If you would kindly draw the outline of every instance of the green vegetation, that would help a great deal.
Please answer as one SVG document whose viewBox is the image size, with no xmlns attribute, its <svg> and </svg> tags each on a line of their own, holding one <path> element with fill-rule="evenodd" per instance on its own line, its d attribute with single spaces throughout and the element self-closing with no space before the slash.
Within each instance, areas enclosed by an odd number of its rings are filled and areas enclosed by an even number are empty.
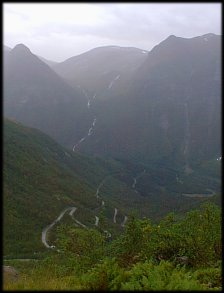
<svg viewBox="0 0 224 293">
<path fill-rule="evenodd" d="M 138 218 L 148 217 L 152 219 L 155 224 L 171 210 L 180 215 L 189 210 L 198 207 L 202 202 L 209 201 L 220 204 L 220 194 L 211 197 L 197 198 L 189 198 L 181 194 L 191 192 L 195 193 L 199 192 L 210 193 L 205 190 L 209 187 L 217 191 L 220 187 L 220 180 L 217 171 L 221 162 L 216 161 L 208 164 L 189 176 L 178 172 L 179 179 L 185 183 L 176 182 L 176 170 L 169 167 L 154 164 L 146 165 L 108 158 L 90 157 L 69 151 L 58 144 L 52 139 L 38 130 L 26 127 L 21 124 L 5 119 L 4 124 L 4 151 L 3 186 L 4 217 L 3 236 L 4 258 L 30 258 L 46 255 L 46 249 L 41 241 L 41 234 L 43 229 L 54 221 L 65 208 L 71 206 L 77 207 L 75 217 L 90 228 L 94 228 L 96 214 L 100 219 L 99 231 L 107 230 L 112 233 L 113 237 L 119 234 L 123 229 L 121 225 L 125 215 L 129 216 L 133 211 Z M 57 223 L 47 236 L 51 243 L 56 241 Z M 74 220 L 66 214 L 60 223 L 69 225 L 74 227 Z M 141 174 L 143 170 L 147 170 L 138 180 L 136 187 L 138 192 L 132 188 L 133 178 Z M 114 207 L 118 208 L 117 221 L 115 226 L 113 222 Z M 100 189 L 100 199 L 96 200 L 96 189 L 103 183 Z M 101 200 L 105 200 L 105 208 L 101 206 Z M 207 170 L 205 176 L 201 170 Z M 212 171 L 207 175 L 210 166 Z"/>
<path fill-rule="evenodd" d="M 59 145 L 46 135 L 35 129 L 25 127 L 19 123 L 16 123 L 9 120 L 4 120 L 4 154 L 3 183 L 4 205 L 4 225 L 3 229 L 4 241 L 4 256 L 8 258 L 19 257 L 33 257 L 33 252 L 39 251 L 45 252 L 45 248 L 41 241 L 41 233 L 43 228 L 53 222 L 63 209 L 69 206 L 74 206 L 78 208 L 79 220 L 85 223 L 93 221 L 94 217 L 93 211 L 100 205 L 95 199 L 96 188 L 103 178 L 112 172 L 116 172 L 120 171 L 119 164 L 115 165 L 112 161 L 106 168 L 106 163 L 99 159 L 95 158 L 90 158 L 70 152 Z"/>
<path fill-rule="evenodd" d="M 199 210 L 193 210 L 185 215 L 181 219 L 174 214 L 169 214 L 157 224 L 152 224 L 149 219 L 136 219 L 133 215 L 129 220 L 124 232 L 109 242 L 101 232 L 94 230 L 89 230 L 61 225 L 57 230 L 57 244 L 60 249 L 60 253 L 54 253 L 42 260 L 33 262 L 5 261 L 7 265 L 13 265 L 20 273 L 20 279 L 15 282 L 4 282 L 4 290 L 48 290 L 133 290 L 221 290 L 221 209 L 212 203 L 202 204 Z"/>
</svg>

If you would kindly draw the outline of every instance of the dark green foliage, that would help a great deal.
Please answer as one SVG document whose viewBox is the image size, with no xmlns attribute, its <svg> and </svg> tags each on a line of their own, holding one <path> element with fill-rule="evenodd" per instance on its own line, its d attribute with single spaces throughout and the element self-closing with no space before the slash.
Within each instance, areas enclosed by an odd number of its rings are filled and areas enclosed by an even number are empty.
<svg viewBox="0 0 224 293">
<path fill-rule="evenodd" d="M 65 253 L 69 253 L 71 257 L 76 258 L 82 262 L 85 262 L 86 266 L 91 266 L 102 259 L 105 254 L 105 237 L 101 233 L 94 229 L 70 228 L 66 226 L 60 226 L 59 230 L 57 234 L 58 238 L 57 243 L 59 249 Z"/>
<path fill-rule="evenodd" d="M 114 258 L 110 259 L 106 258 L 102 264 L 97 265 L 83 276 L 81 281 L 83 285 L 83 288 L 87 290 L 119 290 L 120 285 L 120 281 L 122 278 L 123 273 L 124 275 L 124 270 L 120 268 Z"/>
<path fill-rule="evenodd" d="M 178 221 L 172 214 L 169 215 L 156 226 L 152 227 L 151 231 L 148 235 L 148 241 L 146 245 L 147 249 L 146 255 L 150 255 L 158 259 L 173 260 L 173 261 L 182 256 L 187 257 L 187 265 L 194 267 L 207 266 L 213 264 L 218 260 L 221 259 L 221 229 L 220 224 L 221 220 L 220 210 L 217 206 L 210 204 L 205 204 L 201 210 L 195 210 L 188 213 L 183 219 Z"/>
<path fill-rule="evenodd" d="M 93 222 L 94 218 L 94 211 L 99 205 L 95 197 L 96 188 L 103 178 L 107 176 L 112 171 L 120 171 L 120 166 L 111 161 L 108 165 L 102 160 L 95 158 L 90 158 L 70 152 L 59 145 L 46 135 L 37 130 L 25 127 L 21 124 L 8 120 L 4 120 L 4 154 L 3 177 L 4 227 L 3 225 L 4 253 L 4 257 L 20 256 L 22 257 L 34 255 L 34 252 L 39 251 L 45 252 L 46 249 L 41 242 L 41 233 L 43 228 L 52 223 L 63 209 L 69 206 L 73 206 L 77 207 L 77 214 L 80 220 L 87 224 Z M 70 225 L 74 223 L 69 216 Z"/>
<path fill-rule="evenodd" d="M 202 206 L 200 210 L 194 210 L 187 213 L 185 217 L 179 219 L 172 213 L 168 215 L 157 224 L 151 224 L 147 219 L 143 220 L 139 220 L 132 218 L 128 223 L 124 234 L 119 237 L 112 243 L 110 253 L 118 258 L 119 263 L 123 266 L 127 266 L 140 260 L 152 259 L 157 262 L 164 260 L 168 260 L 177 264 L 180 263 L 193 267 L 206 267 L 214 264 L 221 259 L 221 229 L 220 225 L 221 221 L 220 209 L 217 205 L 207 203 Z"/>
<path fill-rule="evenodd" d="M 96 214 L 100 219 L 99 231 L 107 230 L 115 236 L 124 229 L 120 226 L 124 218 L 124 214 L 128 216 L 130 223 L 134 225 L 130 230 L 136 231 L 136 238 L 140 243 L 141 238 L 139 224 L 132 222 L 130 212 L 135 210 L 137 217 L 150 217 L 154 223 L 159 221 L 161 217 L 171 210 L 182 213 L 207 199 L 193 199 L 169 193 L 175 178 L 175 171 L 169 168 L 165 169 L 155 165 L 150 166 L 94 157 L 93 158 L 70 152 L 59 145 L 49 137 L 37 130 L 29 128 L 9 120 L 4 120 L 4 154 L 3 177 L 4 224 L 3 228 L 4 242 L 4 257 L 10 257 L 14 255 L 24 257 L 34 255 L 34 251 L 45 253 L 46 249 L 41 242 L 41 235 L 42 229 L 51 223 L 65 207 L 74 206 L 78 208 L 75 214 L 78 219 L 93 228 Z M 127 264 L 138 259 L 132 260 L 132 255 L 135 244 L 131 248 L 132 237 L 128 233 L 124 244 L 129 246 L 129 251 L 122 252 L 122 247 L 119 253 L 126 257 Z M 132 189 L 133 177 L 141 173 L 145 168 L 146 172 L 138 180 L 137 187 L 139 194 Z M 96 200 L 95 194 L 97 188 L 102 181 L 104 182 L 100 190 L 100 195 L 105 202 L 105 207 L 101 209 L 101 200 Z M 117 217 L 117 226 L 112 221 L 115 206 L 119 209 Z M 55 240 L 56 225 L 48 237 L 51 242 Z M 70 216 L 66 216 L 62 219 L 69 225 L 74 223 Z M 160 185 L 167 185 L 167 190 Z M 154 188 L 153 194 L 149 188 Z M 220 250 L 217 244 L 215 250 Z M 189 181 L 195 182 L 192 177 Z M 186 185 L 185 193 L 188 190 Z M 157 172 L 160 168 L 161 173 Z"/>
<path fill-rule="evenodd" d="M 60 248 L 60 252 L 48 257 L 41 261 L 28 264 L 26 268 L 25 264 L 15 262 L 10 262 L 27 277 L 9 288 L 30 288 L 34 289 L 43 288 L 63 288 L 87 290 L 144 290 L 221 290 L 222 283 L 221 274 L 221 229 L 220 208 L 211 204 L 206 204 L 198 210 L 193 210 L 180 219 L 174 214 L 169 214 L 157 224 L 153 224 L 147 219 L 142 220 L 131 217 L 123 234 L 110 242 L 106 242 L 104 237 L 99 231 L 76 228 L 60 225 L 57 232 L 57 244 Z M 179 262 L 181 257 L 189 261 L 184 263 Z M 45 278 L 47 273 L 49 281 Z M 27 268 L 33 268 L 31 272 Z"/>
<path fill-rule="evenodd" d="M 161 261 L 158 266 L 149 261 L 145 262 L 136 264 L 128 273 L 128 277 L 126 281 L 122 283 L 121 290 L 145 290 L 143 291 L 151 290 L 199 290 L 205 288 L 198 283 L 196 279 L 191 277 L 191 273 L 186 271 L 184 268 L 177 267 L 175 268 L 171 263 L 166 261 Z"/>
<path fill-rule="evenodd" d="M 209 288 L 221 288 L 222 284 L 221 268 L 221 264 L 219 267 L 206 268 L 202 269 L 198 269 L 198 270 L 194 272 L 194 276 L 200 283 L 205 285 Z"/>
<path fill-rule="evenodd" d="M 142 229 L 142 222 L 138 220 L 136 220 L 134 216 L 131 216 L 125 229 L 124 233 L 119 237 L 113 241 L 109 250 L 110 255 L 116 256 L 120 265 L 125 267 L 130 265 L 138 261 L 139 255 L 143 247 L 144 243 L 144 237 Z"/>
</svg>

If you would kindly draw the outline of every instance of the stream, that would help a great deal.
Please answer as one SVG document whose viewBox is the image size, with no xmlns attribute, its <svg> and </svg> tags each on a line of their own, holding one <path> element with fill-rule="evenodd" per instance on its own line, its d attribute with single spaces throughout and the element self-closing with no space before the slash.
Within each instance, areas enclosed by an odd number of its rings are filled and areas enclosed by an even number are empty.
<svg viewBox="0 0 224 293">
<path fill-rule="evenodd" d="M 47 238 L 47 234 L 54 225 L 61 220 L 67 211 L 69 211 L 69 214 L 74 221 L 80 226 L 84 228 L 88 228 L 88 227 L 79 221 L 75 218 L 74 219 L 74 214 L 77 209 L 77 207 L 66 207 L 60 214 L 52 223 L 43 229 L 41 238 L 42 242 L 46 248 L 52 249 L 56 247 L 53 245 L 49 245 L 46 238 Z M 107 175 L 100 183 L 97 188 L 95 195 L 98 200 L 99 197 L 100 188 L 101 188 L 108 177 L 113 176 L 111 175 Z M 144 171 L 134 178 L 134 183 L 132 184 L 132 188 L 136 189 L 135 188 L 137 181 L 137 179 L 141 177 L 144 173 L 145 175 L 145 169 Z M 116 223 L 116 219 L 118 211 L 118 210 L 119 209 L 115 208 L 114 209 L 113 223 Z M 121 227 L 124 227 L 127 221 L 128 217 L 124 215 L 124 219 L 122 223 L 121 222 Z M 99 226 L 99 217 L 95 215 L 95 226 Z M 111 237 L 111 233 L 110 233 L 106 230 L 104 230 L 107 236 L 105 237 Z M 105 203 L 102 199 L 101 203 L 101 207 L 105 207 Z M 95 121 L 94 120 L 93 125 L 94 126 L 95 125 Z"/>
<path fill-rule="evenodd" d="M 188 158 L 189 156 L 189 151 L 190 133 L 190 128 L 189 115 L 189 111 L 187 102 L 184 103 L 185 111 L 185 119 L 186 123 L 185 132 L 185 142 L 184 149 L 183 153 L 185 158 L 185 172 L 188 174 L 192 172 L 192 169 L 190 167 Z"/>
<path fill-rule="evenodd" d="M 108 89 L 111 89 L 116 80 L 118 80 L 120 77 L 120 75 L 117 75 L 110 83 L 108 87 Z"/>
<path fill-rule="evenodd" d="M 97 120 L 95 116 L 91 126 L 90 127 L 88 131 L 87 135 L 82 138 L 74 145 L 72 149 L 74 153 L 75 150 L 87 137 L 92 135 L 94 127 L 95 127 L 96 121 Z M 83 94 L 85 95 L 88 101 L 87 103 L 87 107 L 89 110 L 91 105 L 91 101 L 92 101 L 96 98 L 96 94 L 93 95 L 92 99 L 89 98 L 86 91 L 84 90 L 86 89 L 82 89 Z"/>
</svg>

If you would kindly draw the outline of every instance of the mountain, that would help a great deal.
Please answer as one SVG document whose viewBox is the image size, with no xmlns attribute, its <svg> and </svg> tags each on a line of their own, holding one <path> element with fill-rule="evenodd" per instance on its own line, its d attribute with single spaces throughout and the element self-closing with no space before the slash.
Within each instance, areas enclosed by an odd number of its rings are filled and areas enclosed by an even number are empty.
<svg viewBox="0 0 224 293">
<path fill-rule="evenodd" d="M 103 160 L 95 158 L 89 158 L 72 152 L 62 147 L 45 134 L 36 129 L 28 128 L 17 122 L 6 119 L 4 122 L 4 136 L 3 140 L 4 146 L 3 186 L 4 192 L 4 226 L 3 230 L 4 240 L 4 256 L 25 256 L 36 251 L 45 252 L 46 248 L 41 241 L 41 234 L 44 228 L 53 222 L 65 208 L 72 207 L 77 207 L 76 215 L 77 219 L 89 227 L 95 227 L 95 216 L 100 214 L 102 197 L 96 198 L 96 189 L 105 177 L 123 171 L 121 164 L 110 161 L 104 162 Z M 113 225 L 113 216 L 114 208 L 113 199 L 104 199 L 105 203 L 104 211 L 111 231 L 121 228 L 120 224 L 124 217 L 122 205 L 119 206 L 118 225 Z M 70 220 L 70 224 L 74 226 L 74 221 Z M 116 188 L 112 188 L 112 192 L 116 192 Z M 70 219 L 67 215 L 67 221 Z"/>
<path fill-rule="evenodd" d="M 8 46 L 4 45 L 3 50 L 4 52 L 8 52 L 12 50 L 13 49 Z"/>
<path fill-rule="evenodd" d="M 82 54 L 70 58 L 60 63 L 56 64 L 53 68 L 59 75 L 68 80 L 71 85 L 81 87 L 87 92 L 90 97 L 96 95 L 96 99 L 107 99 L 114 95 L 118 95 L 126 91 L 126 87 L 128 82 L 137 68 L 146 60 L 148 52 L 137 48 L 131 47 L 107 46 L 96 48 Z"/>
<path fill-rule="evenodd" d="M 58 62 L 46 59 L 44 57 L 38 56 L 37 55 L 38 58 L 49 66 L 51 67 L 55 66 Z"/>
<path fill-rule="evenodd" d="M 220 156 L 221 151 L 221 53 L 220 36 L 211 34 L 201 36 L 189 39 L 171 36 L 156 46 L 148 53 L 145 62 L 137 69 L 130 82 L 126 93 L 106 101 L 95 101 L 93 105 L 97 119 L 97 126 L 91 139 L 86 143 L 80 144 L 79 150 L 91 154 L 105 155 L 123 159 L 147 163 L 156 162 L 164 165 L 175 166 L 189 174 L 198 166 L 206 160 L 214 160 Z"/>
<path fill-rule="evenodd" d="M 26 125 L 38 128 L 51 136 L 59 142 L 72 148 L 75 143 L 88 128 L 93 118 L 90 114 L 86 106 L 87 102 L 85 97 L 82 92 L 71 87 L 48 66 L 36 56 L 23 44 L 19 44 L 4 56 L 4 116 L 10 118 L 18 120 Z"/>
<path fill-rule="evenodd" d="M 5 45 L 3 47 L 3 55 L 5 59 L 6 57 L 12 49 L 9 47 Z"/>
</svg>

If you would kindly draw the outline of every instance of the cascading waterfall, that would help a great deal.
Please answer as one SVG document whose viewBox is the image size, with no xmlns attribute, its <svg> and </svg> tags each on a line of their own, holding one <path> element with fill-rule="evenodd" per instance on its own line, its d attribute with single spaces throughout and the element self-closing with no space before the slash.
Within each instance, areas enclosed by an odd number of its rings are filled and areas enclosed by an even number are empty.
<svg viewBox="0 0 224 293">
<path fill-rule="evenodd" d="M 183 152 L 185 159 L 185 172 L 188 174 L 192 172 L 192 169 L 190 168 L 189 161 L 189 153 L 190 135 L 190 128 L 189 115 L 189 111 L 187 102 L 184 103 L 185 113 L 185 120 L 186 124 L 185 129 L 185 135 L 184 148 Z"/>
<path fill-rule="evenodd" d="M 95 127 L 96 122 L 96 118 L 95 116 L 91 126 L 88 131 L 87 135 L 80 139 L 73 147 L 73 153 L 75 150 L 87 137 L 92 135 L 94 127 Z M 91 98 L 90 100 L 85 90 L 83 88 L 82 90 L 83 94 L 85 95 L 88 101 L 87 105 L 88 109 L 90 108 L 91 104 Z M 93 95 L 92 99 L 93 101 L 96 97 L 96 94 L 94 94 L 94 97 Z"/>
</svg>

